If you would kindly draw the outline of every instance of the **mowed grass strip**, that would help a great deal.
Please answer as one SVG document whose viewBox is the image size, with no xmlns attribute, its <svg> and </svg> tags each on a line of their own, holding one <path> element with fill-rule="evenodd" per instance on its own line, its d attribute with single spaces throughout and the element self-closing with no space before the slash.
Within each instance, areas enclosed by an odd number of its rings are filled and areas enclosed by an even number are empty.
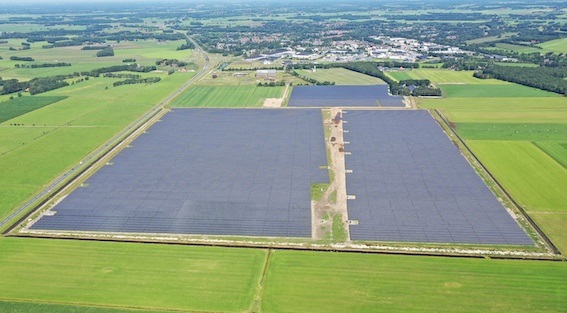
<svg viewBox="0 0 567 313">
<path fill-rule="evenodd" d="M 565 140 L 567 137 L 567 124 L 514 123 L 457 123 L 457 131 L 466 139 L 479 140 Z"/>
<path fill-rule="evenodd" d="M 523 206 L 527 211 L 556 212 L 567 212 L 567 194 L 564 189 L 567 184 L 567 170 L 544 152 L 530 142 L 524 141 L 482 141 L 472 140 L 467 143 L 483 163 L 519 204 Z"/>
<path fill-rule="evenodd" d="M 315 79 L 316 80 L 322 82 L 328 81 L 331 82 L 335 82 L 336 85 L 371 85 L 386 84 L 381 79 L 342 68 L 332 68 L 330 69 L 318 69 L 314 72 L 309 70 L 296 70 L 300 75 Z"/>
<path fill-rule="evenodd" d="M 223 107 L 227 108 L 232 107 L 261 107 L 265 98 L 281 98 L 286 87 L 260 87 L 253 85 L 249 86 L 195 86 L 188 89 L 174 100 L 171 105 L 173 107 Z"/>
<path fill-rule="evenodd" d="M 558 312 L 567 309 L 567 263 L 561 262 L 522 261 L 397 256 L 387 255 L 275 251 L 272 255 L 264 285 L 262 311 L 266 313 L 273 312 L 479 312 Z"/>
<path fill-rule="evenodd" d="M 567 142 L 559 143 L 561 142 L 549 142 L 545 141 L 543 142 L 535 142 L 534 144 L 560 164 L 567 169 Z M 567 136 L 563 138 L 567 138 Z"/>
<path fill-rule="evenodd" d="M 561 38 L 563 39 L 558 39 L 544 42 L 538 45 L 542 48 L 547 51 L 551 51 L 557 53 L 567 53 L 567 38 Z"/>
<path fill-rule="evenodd" d="M 0 276 L 2 280 L 0 287 L 0 299 L 6 300 L 51 302 L 88 305 L 101 305 L 173 310 L 241 312 L 250 307 L 266 257 L 266 251 L 257 249 L 242 249 L 125 243 L 48 240 L 21 238 L 1 238 L 0 243 Z"/>
<path fill-rule="evenodd" d="M 565 231 L 565 225 L 567 225 L 567 212 L 537 212 L 533 211 L 529 213 L 531 217 L 539 227 L 543 229 L 545 234 L 550 238 L 552 242 L 556 247 L 563 255 L 567 255 L 567 231 Z"/>
<path fill-rule="evenodd" d="M 467 98 L 486 97 L 490 98 L 509 97 L 559 97 L 559 94 L 549 92 L 538 89 L 515 84 L 482 85 L 463 84 L 465 85 L 441 85 L 440 87 L 444 93 L 445 96 L 451 98 Z"/>
<path fill-rule="evenodd" d="M 65 96 L 31 96 L 27 97 L 19 97 L 8 101 L 0 102 L 0 123 L 35 110 L 62 100 L 66 98 Z"/>
<path fill-rule="evenodd" d="M 61 304 L 45 303 L 24 302 L 6 301 L 0 301 L 0 312 L 21 313 L 99 313 L 172 313 L 177 311 L 152 310 L 126 309 L 104 307 L 88 306 L 66 305 Z"/>
</svg>

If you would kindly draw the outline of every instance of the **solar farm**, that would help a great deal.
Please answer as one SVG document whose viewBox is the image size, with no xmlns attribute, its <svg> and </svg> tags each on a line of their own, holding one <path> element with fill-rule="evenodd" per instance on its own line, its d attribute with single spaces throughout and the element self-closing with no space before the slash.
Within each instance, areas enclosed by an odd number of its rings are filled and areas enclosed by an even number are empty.
<svg viewBox="0 0 567 313">
<path fill-rule="evenodd" d="M 426 110 L 381 110 L 376 101 L 403 105 L 401 98 L 387 95 L 387 86 L 364 86 L 294 87 L 289 108 L 272 110 L 262 109 L 175 109 L 167 114 L 39 219 L 30 225 L 26 231 L 37 232 L 63 231 L 105 233 L 164 234 L 251 237 L 274 237 L 316 239 L 314 228 L 318 226 L 313 210 L 311 190 L 313 185 L 333 183 L 330 177 L 326 143 L 321 109 L 303 107 L 333 107 L 341 103 L 359 108 L 343 112 L 346 175 L 338 173 L 340 179 L 346 179 L 347 207 L 349 238 L 354 241 L 507 245 L 535 245 L 530 238 L 500 203 Z"/>
</svg>

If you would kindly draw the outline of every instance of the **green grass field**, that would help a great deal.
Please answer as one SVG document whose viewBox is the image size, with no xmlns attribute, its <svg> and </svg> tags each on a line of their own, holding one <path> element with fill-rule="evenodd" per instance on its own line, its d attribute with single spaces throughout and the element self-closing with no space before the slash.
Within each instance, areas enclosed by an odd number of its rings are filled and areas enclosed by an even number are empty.
<svg viewBox="0 0 567 313">
<path fill-rule="evenodd" d="M 567 207 L 563 204 L 567 203 L 567 194 L 563 191 L 567 185 L 567 170 L 544 152 L 530 142 L 522 141 L 469 141 L 470 146 L 488 168 L 522 206 L 529 211 L 567 212 Z"/>
<path fill-rule="evenodd" d="M 30 97 L 21 97 L 10 100 L 4 102 L 0 102 L 0 123 L 40 108 L 51 104 L 57 102 L 66 98 L 67 97 L 61 96 L 53 96 L 49 97 L 35 96 Z"/>
<path fill-rule="evenodd" d="M 3 282 L 0 286 L 0 308 L 15 308 L 25 312 L 60 312 L 125 313 L 127 308 L 147 310 L 211 311 L 218 312 L 243 312 L 255 307 L 254 299 L 260 300 L 256 307 L 265 312 L 303 312 L 436 311 L 490 311 L 495 312 L 530 311 L 557 312 L 563 309 L 567 300 L 567 264 L 563 262 L 515 261 L 343 253 L 330 253 L 295 251 L 273 251 L 267 260 L 267 250 L 125 243 L 14 238 L 0 238 L 0 274 Z M 260 293 L 258 287 L 265 264 L 267 268 Z M 101 306 L 97 307 L 76 307 L 76 305 Z"/>
<path fill-rule="evenodd" d="M 247 86 L 195 86 L 190 88 L 175 99 L 172 103 L 172 107 L 261 107 L 265 98 L 281 98 L 286 87 L 258 87 L 254 85 Z"/>
<path fill-rule="evenodd" d="M 562 38 L 564 39 L 558 39 L 545 42 L 544 42 L 538 45 L 547 51 L 551 51 L 557 53 L 562 53 L 566 54 L 567 52 L 567 38 Z"/>
<path fill-rule="evenodd" d="M 385 82 L 378 78 L 355 72 L 347 69 L 341 68 L 333 68 L 329 69 L 317 69 L 315 73 L 309 70 L 296 70 L 300 75 L 315 79 L 318 81 L 322 82 L 326 81 L 333 82 L 337 85 L 370 85 L 385 84 Z"/>
<path fill-rule="evenodd" d="M 549 52 L 547 50 L 543 49 L 539 49 L 536 47 L 532 47 L 520 45 L 511 44 L 507 43 L 496 43 L 496 45 L 495 45 L 497 49 L 501 49 L 508 50 L 521 53 L 530 53 L 534 52 L 543 53 Z"/>
<path fill-rule="evenodd" d="M 486 98 L 455 98 L 433 99 L 418 99 L 421 108 L 437 108 L 442 110 L 451 121 L 459 123 L 565 123 L 567 120 L 567 99 L 563 97 L 533 98 L 517 98 L 513 97 L 501 98 Z"/>
<path fill-rule="evenodd" d="M 457 98 L 475 98 L 479 97 L 488 98 L 513 97 L 560 97 L 559 94 L 549 92 L 538 89 L 515 84 L 480 85 L 470 85 L 467 84 L 463 85 L 441 85 L 440 87 L 446 97 Z"/>
<path fill-rule="evenodd" d="M 485 85 L 497 84 L 495 85 L 508 84 L 505 82 L 493 79 L 480 79 L 473 77 L 473 71 L 456 71 L 448 69 L 433 69 L 426 68 L 422 69 L 417 69 L 401 71 L 393 71 L 387 72 L 387 75 L 399 81 L 407 79 L 428 79 L 435 84 L 461 84 L 474 85 L 478 84 Z"/>
<path fill-rule="evenodd" d="M 262 312 L 274 312 L 429 312 L 512 312 L 527 311 L 556 312 L 565 310 L 567 301 L 567 267 L 564 263 L 521 261 L 509 261 L 380 255 L 343 254 L 307 252 L 275 251 L 272 255 L 263 293 Z"/>
<path fill-rule="evenodd" d="M 554 140 L 567 140 L 567 124 L 549 124 L 527 123 L 459 123 L 456 128 L 463 138 L 471 140 L 526 140 L 531 141 Z"/>
<path fill-rule="evenodd" d="M 549 142 L 545 141 L 543 142 L 535 142 L 536 146 L 546 153 L 552 158 L 560 164 L 567 168 L 567 142 Z M 564 140 L 567 137 L 563 137 Z"/>
<path fill-rule="evenodd" d="M 196 311 L 222 311 L 233 312 L 246 310 L 251 304 L 266 255 L 266 251 L 253 249 L 235 249 L 155 245 L 48 240 L 2 238 L 0 242 L 0 254 L 2 284 L 0 284 L 0 299 L 47 301 L 72 304 L 121 306 L 134 308 L 163 309 L 190 309 Z"/>
<path fill-rule="evenodd" d="M 85 306 L 69 305 L 46 303 L 23 302 L 7 301 L 0 301 L 0 312 L 21 313 L 50 313 L 54 312 L 61 313 L 172 313 L 176 311 L 156 310 L 123 309 L 107 307 Z"/>
</svg>

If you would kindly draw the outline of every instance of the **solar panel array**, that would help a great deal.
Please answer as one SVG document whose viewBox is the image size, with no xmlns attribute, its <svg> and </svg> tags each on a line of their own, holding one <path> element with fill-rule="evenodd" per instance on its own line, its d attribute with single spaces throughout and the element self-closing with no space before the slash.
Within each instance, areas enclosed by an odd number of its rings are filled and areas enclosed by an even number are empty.
<svg viewBox="0 0 567 313">
<path fill-rule="evenodd" d="M 374 107 L 378 106 L 389 107 L 405 107 L 402 101 L 402 97 L 389 95 L 388 85 L 371 85 L 369 86 L 294 86 L 288 106 L 293 107 L 332 107 L 369 106 Z"/>
<path fill-rule="evenodd" d="M 345 126 L 345 141 L 351 142 L 345 148 L 352 153 L 346 156 L 346 168 L 352 170 L 353 174 L 347 174 L 347 192 L 357 197 L 353 200 L 348 200 L 349 219 L 359 221 L 359 225 L 350 226 L 351 239 L 358 240 L 487 244 L 534 244 L 503 207 L 427 111 L 349 111 L 342 117 L 348 122 Z"/>
<path fill-rule="evenodd" d="M 76 189 L 53 209 L 57 212 L 54 216 L 43 216 L 31 229 L 156 233 L 172 233 L 218 235 L 311 237 L 310 184 L 317 182 L 328 182 L 328 172 L 319 168 L 327 164 L 320 110 L 257 110 L 178 109 L 167 114 L 162 121 L 157 123 L 114 158 L 111 165 L 105 166 L 88 179 L 86 187 Z"/>
</svg>

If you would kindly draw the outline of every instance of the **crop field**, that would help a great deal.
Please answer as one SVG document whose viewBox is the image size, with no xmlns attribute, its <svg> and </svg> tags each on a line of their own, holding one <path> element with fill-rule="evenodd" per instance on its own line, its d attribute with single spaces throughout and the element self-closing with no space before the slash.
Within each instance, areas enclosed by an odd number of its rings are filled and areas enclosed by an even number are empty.
<svg viewBox="0 0 567 313">
<path fill-rule="evenodd" d="M 7 301 L 0 301 L 0 311 L 4 312 L 19 313 L 50 313 L 54 312 L 61 313 L 172 313 L 175 311 L 161 310 L 155 310 L 125 309 L 114 308 L 110 307 L 88 306 L 68 305 L 60 304 L 29 302 Z"/>
<path fill-rule="evenodd" d="M 276 251 L 272 254 L 264 286 L 262 312 L 343 312 L 345 308 L 353 312 L 407 312 L 411 311 L 460 312 L 495 312 L 521 310 L 532 311 L 564 311 L 567 300 L 567 267 L 562 263 L 549 263 L 487 260 L 371 255 Z"/>
<path fill-rule="evenodd" d="M 397 80 L 416 79 L 428 79 L 435 84 L 461 84 L 474 85 L 478 84 L 483 85 L 495 84 L 497 85 L 506 84 L 508 83 L 493 79 L 480 79 L 473 77 L 473 71 L 455 71 L 447 69 L 412 69 L 414 70 L 394 71 L 387 72 L 388 75 Z"/>
<path fill-rule="evenodd" d="M 494 49 L 499 49 L 510 50 L 515 52 L 524 53 L 531 53 L 535 52 L 540 53 L 546 53 L 547 51 L 543 49 L 540 49 L 536 47 L 525 46 L 506 43 L 496 43 L 496 48 Z"/>
<path fill-rule="evenodd" d="M 253 85 L 247 86 L 197 86 L 191 87 L 173 101 L 171 107 L 261 107 L 265 98 L 281 98 L 286 87 L 260 87 Z"/>
<path fill-rule="evenodd" d="M 527 140 L 531 141 L 554 140 L 567 140 L 567 124 L 550 124 L 528 123 L 458 123 L 456 128 L 465 139 L 474 140 Z"/>
<path fill-rule="evenodd" d="M 337 85 L 370 85 L 385 84 L 385 82 L 378 78 L 355 72 L 347 69 L 341 68 L 332 68 L 330 69 L 319 69 L 314 72 L 307 70 L 296 70 L 300 75 L 315 79 L 318 81 L 322 82 L 326 81 L 333 82 Z"/>
<path fill-rule="evenodd" d="M 515 261 L 406 256 L 285 251 L 184 246 L 14 238 L 1 238 L 0 245 L 2 266 L 0 272 L 3 282 L 0 288 L 0 308 L 21 308 L 29 310 L 24 312 L 39 312 L 42 307 L 62 309 L 78 312 L 64 304 L 95 306 L 104 306 L 97 308 L 81 307 L 80 312 L 126 313 L 121 308 L 136 308 L 146 310 L 162 310 L 240 312 L 255 308 L 267 312 L 342 312 L 347 308 L 352 311 L 412 311 L 416 310 L 451 311 L 512 311 L 520 307 L 528 311 L 553 312 L 562 311 L 567 300 L 567 265 L 563 262 Z M 51 302 L 60 303 L 54 306 L 43 304 L 15 304 L 14 301 Z M 261 292 L 257 286 L 261 279 L 263 266 L 267 266 Z"/>
<path fill-rule="evenodd" d="M 463 85 L 444 85 L 440 86 L 446 97 L 459 98 L 473 98 L 482 97 L 486 98 L 515 97 L 560 97 L 559 94 L 549 92 L 538 89 L 510 83 L 504 83 L 506 84 L 490 85 L 471 85 L 467 84 Z"/>
<path fill-rule="evenodd" d="M 0 102 L 0 123 L 13 118 L 32 111 L 51 104 L 67 98 L 63 96 L 45 97 L 39 96 L 34 97 L 21 97 L 11 100 L 3 102 Z"/>
</svg>

